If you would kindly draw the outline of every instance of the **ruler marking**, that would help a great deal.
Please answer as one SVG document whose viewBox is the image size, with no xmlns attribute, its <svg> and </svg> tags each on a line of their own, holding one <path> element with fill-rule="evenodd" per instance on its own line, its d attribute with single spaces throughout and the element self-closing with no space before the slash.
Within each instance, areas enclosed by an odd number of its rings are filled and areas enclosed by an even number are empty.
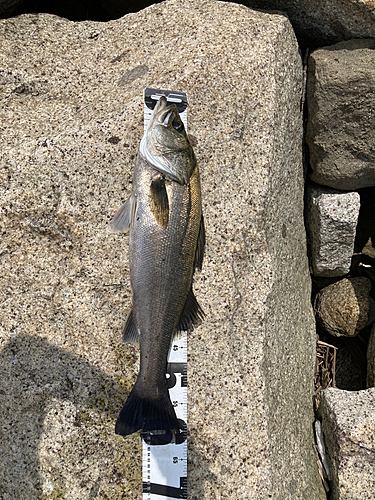
<svg viewBox="0 0 375 500">
<path fill-rule="evenodd" d="M 186 483 L 187 485 L 187 477 L 180 477 L 180 487 L 174 487 L 166 485 L 155 483 L 143 483 L 143 492 L 148 494 L 161 495 L 172 498 L 179 499 L 187 499 Z"/>
</svg>

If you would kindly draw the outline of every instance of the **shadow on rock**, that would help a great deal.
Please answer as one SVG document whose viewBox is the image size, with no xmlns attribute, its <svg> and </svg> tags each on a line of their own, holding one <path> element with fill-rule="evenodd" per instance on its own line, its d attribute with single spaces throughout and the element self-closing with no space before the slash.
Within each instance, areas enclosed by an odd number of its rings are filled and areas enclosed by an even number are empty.
<svg viewBox="0 0 375 500">
<path fill-rule="evenodd" d="M 23 335 L 14 337 L 6 343 L 0 352 L 0 499 L 27 499 L 42 498 L 41 479 L 38 471 L 39 465 L 39 450 L 45 418 L 53 402 L 57 400 L 71 402 L 77 410 L 73 426 L 81 427 L 82 423 L 82 408 L 98 411 L 105 418 L 116 419 L 128 392 L 108 375 L 79 356 L 58 347 L 41 338 Z"/>
</svg>

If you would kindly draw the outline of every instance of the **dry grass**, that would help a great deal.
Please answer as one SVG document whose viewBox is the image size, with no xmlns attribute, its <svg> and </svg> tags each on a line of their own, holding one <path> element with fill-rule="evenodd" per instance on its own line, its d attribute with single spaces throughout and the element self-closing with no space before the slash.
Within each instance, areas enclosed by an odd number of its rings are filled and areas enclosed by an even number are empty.
<svg viewBox="0 0 375 500">
<path fill-rule="evenodd" d="M 315 395 L 315 408 L 319 408 L 320 394 L 322 390 L 328 387 L 336 387 L 336 382 L 335 378 L 336 374 L 336 359 L 337 347 L 334 346 L 320 340 L 317 335 L 316 358 L 315 373 L 314 377 Z"/>
</svg>

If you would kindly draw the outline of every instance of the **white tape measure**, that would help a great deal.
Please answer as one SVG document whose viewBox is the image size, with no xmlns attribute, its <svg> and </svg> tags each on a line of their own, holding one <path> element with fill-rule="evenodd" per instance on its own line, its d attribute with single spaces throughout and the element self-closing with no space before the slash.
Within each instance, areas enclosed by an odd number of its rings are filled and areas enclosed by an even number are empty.
<svg viewBox="0 0 375 500">
<path fill-rule="evenodd" d="M 153 436 L 146 433 L 142 434 L 143 440 L 142 466 L 143 478 L 143 500 L 164 500 L 187 499 L 187 412 L 187 336 L 185 332 L 179 339 L 173 340 L 168 357 L 167 375 L 167 384 L 171 400 L 175 410 L 177 418 L 181 420 L 182 427 L 184 431 L 175 437 L 170 433 L 164 436 L 166 444 L 153 444 Z M 146 130 L 155 105 L 162 95 L 167 96 L 167 101 L 176 104 L 181 118 L 187 129 L 187 97 L 185 93 L 145 88 L 144 122 Z"/>
</svg>

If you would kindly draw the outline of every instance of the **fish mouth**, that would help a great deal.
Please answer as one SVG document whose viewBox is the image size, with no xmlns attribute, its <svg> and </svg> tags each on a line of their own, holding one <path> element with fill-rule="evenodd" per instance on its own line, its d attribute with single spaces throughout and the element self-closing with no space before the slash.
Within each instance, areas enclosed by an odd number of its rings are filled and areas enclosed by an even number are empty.
<svg viewBox="0 0 375 500">
<path fill-rule="evenodd" d="M 162 125 L 167 127 L 169 124 L 169 120 L 172 114 L 172 110 L 170 110 L 166 112 L 164 119 L 162 119 Z"/>
<path fill-rule="evenodd" d="M 165 96 L 162 96 L 159 100 L 154 109 L 154 116 L 157 116 L 157 122 L 162 125 L 166 127 L 168 127 L 170 119 L 173 113 L 175 106 L 174 104 L 170 105 L 168 105 L 167 100 Z"/>
</svg>

